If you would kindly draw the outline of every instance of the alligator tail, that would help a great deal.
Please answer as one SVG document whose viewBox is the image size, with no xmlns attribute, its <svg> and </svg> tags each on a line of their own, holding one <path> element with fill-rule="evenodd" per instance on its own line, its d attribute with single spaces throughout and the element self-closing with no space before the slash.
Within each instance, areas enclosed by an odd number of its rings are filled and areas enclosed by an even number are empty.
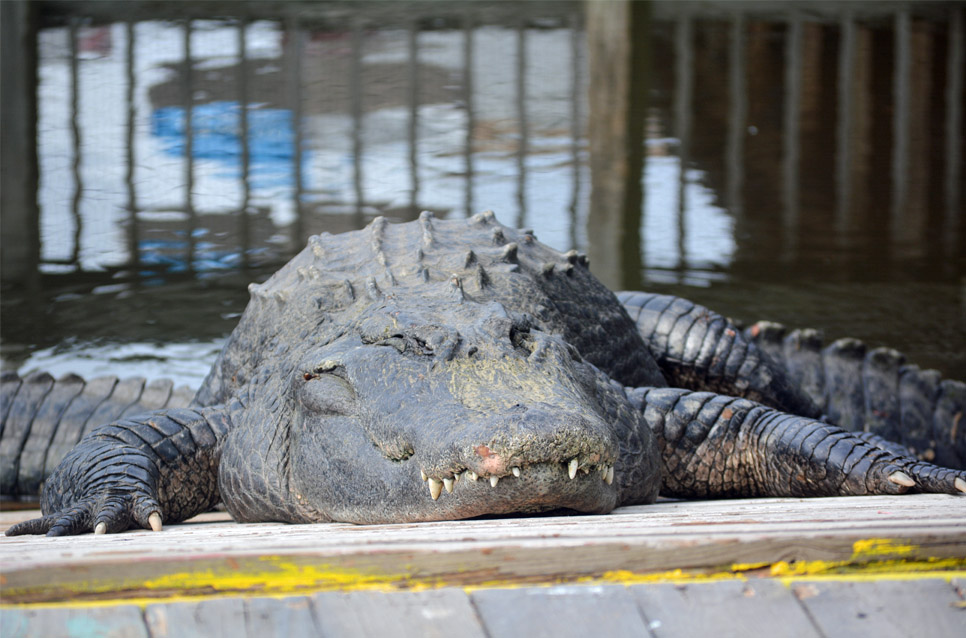
<svg viewBox="0 0 966 638">
<path fill-rule="evenodd" d="M 820 333 L 810 329 L 790 331 L 779 324 L 761 321 L 744 330 L 744 336 L 766 353 L 786 373 L 792 384 L 800 387 L 831 421 L 848 430 L 869 432 L 900 443 L 924 460 L 948 467 L 966 468 L 966 383 L 943 378 L 937 370 L 922 370 L 916 365 L 907 363 L 904 355 L 891 348 L 870 348 L 859 340 L 848 338 L 839 339 L 826 346 Z"/>
<path fill-rule="evenodd" d="M 86 434 L 97 426 L 140 413 L 166 408 L 186 407 L 191 401 L 195 391 L 183 386 L 177 387 L 168 378 L 148 382 L 139 377 L 123 379 L 111 376 L 85 380 L 72 373 L 56 379 L 46 372 L 32 373 L 23 378 L 14 372 L 5 372 L 0 378 L 0 495 L 37 500 L 44 481 L 65 456 Z"/>
<path fill-rule="evenodd" d="M 870 349 L 855 339 L 841 339 L 825 347 L 817 330 L 788 330 L 776 323 L 758 322 L 743 331 L 729 320 L 701 306 L 674 296 L 624 291 L 617 296 L 636 324 L 671 386 L 744 397 L 790 413 L 835 423 L 846 430 L 866 432 L 900 443 L 925 461 L 952 468 L 966 468 L 966 383 L 942 379 L 938 372 L 907 364 L 903 355 L 889 348 Z"/>
</svg>

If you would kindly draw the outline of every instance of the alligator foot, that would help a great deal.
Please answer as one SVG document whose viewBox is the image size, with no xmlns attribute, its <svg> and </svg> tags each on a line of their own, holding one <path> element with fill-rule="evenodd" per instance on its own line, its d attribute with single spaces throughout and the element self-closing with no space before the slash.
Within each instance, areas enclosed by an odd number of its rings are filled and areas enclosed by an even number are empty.
<svg viewBox="0 0 966 638">
<path fill-rule="evenodd" d="M 662 495 L 686 498 L 777 496 L 823 496 L 880 494 L 884 495 L 917 492 L 957 494 L 966 492 L 966 471 L 954 470 L 923 462 L 883 439 L 846 431 L 834 425 L 777 411 L 748 400 L 709 393 L 691 392 L 674 389 L 637 389 L 630 393 L 631 400 L 639 405 L 661 448 L 665 467 Z"/>
<path fill-rule="evenodd" d="M 161 507 L 156 498 L 158 478 L 157 467 L 143 451 L 135 447 L 111 445 L 111 441 L 96 439 L 86 439 L 72 451 L 49 479 L 42 503 L 46 516 L 14 525 L 5 534 L 9 536 L 28 534 L 46 534 L 50 536 L 76 535 L 92 531 L 96 534 L 119 532 L 133 527 L 160 530 L 162 524 Z"/>
<path fill-rule="evenodd" d="M 161 410 L 118 421 L 95 429 L 69 453 L 46 481 L 41 501 L 44 516 L 15 525 L 6 531 L 6 535 L 43 534 L 50 536 L 115 533 L 135 527 L 161 531 L 163 520 L 173 524 L 212 508 L 218 501 L 217 470 L 221 442 L 230 426 L 221 408 Z"/>
</svg>

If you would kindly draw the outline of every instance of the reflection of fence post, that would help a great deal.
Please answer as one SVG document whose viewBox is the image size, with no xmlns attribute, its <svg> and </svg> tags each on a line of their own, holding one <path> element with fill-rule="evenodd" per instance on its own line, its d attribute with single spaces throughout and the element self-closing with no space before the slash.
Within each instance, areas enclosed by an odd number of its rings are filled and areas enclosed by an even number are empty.
<svg viewBox="0 0 966 638">
<path fill-rule="evenodd" d="M 788 30 L 785 40 L 785 57 L 782 134 L 782 190 L 783 210 L 782 215 L 783 247 L 782 258 L 788 260 L 794 260 L 797 256 L 799 225 L 799 181 L 800 147 L 803 53 L 803 17 L 797 12 L 793 11 L 789 19 Z"/>
<path fill-rule="evenodd" d="M 304 231 L 304 213 L 302 200 L 304 191 L 302 157 L 302 97 L 301 84 L 302 80 L 303 30 L 296 17 L 290 15 L 285 24 L 287 36 L 287 46 L 285 55 L 287 98 L 290 108 L 292 128 L 293 160 L 292 168 L 293 176 L 293 189 L 292 194 L 294 211 L 294 218 L 291 232 L 292 250 L 297 253 L 305 242 Z"/>
<path fill-rule="evenodd" d="M 950 9 L 949 28 L 949 41 L 947 57 L 947 85 L 945 99 L 946 116 L 945 121 L 945 199 L 946 207 L 943 237 L 948 256 L 955 256 L 960 245 L 960 236 L 963 231 L 960 204 L 962 197 L 960 177 L 962 164 L 963 89 L 964 85 L 963 75 L 966 44 L 964 44 L 964 12 L 961 7 L 955 6 Z"/>
<path fill-rule="evenodd" d="M 195 231 L 198 225 L 193 196 L 194 184 L 194 167 L 193 92 L 193 67 L 191 42 L 192 22 L 189 18 L 184 23 L 184 38 L 183 45 L 184 71 L 181 84 L 184 113 L 184 152 L 185 208 L 188 218 L 188 226 L 186 230 L 186 252 L 185 259 L 187 272 L 194 273 L 195 245 Z"/>
<path fill-rule="evenodd" d="M 648 4 L 639 2 L 594 0 L 587 3 L 587 35 L 590 77 L 588 134 L 590 145 L 591 192 L 588 231 L 592 271 L 612 289 L 632 289 L 641 287 L 641 255 L 640 232 L 643 203 L 642 178 L 644 157 L 643 148 L 648 55 L 647 46 Z"/>
<path fill-rule="evenodd" d="M 39 225 L 39 210 L 37 200 L 38 176 L 36 145 L 36 123 L 37 115 L 36 88 L 37 56 L 36 4 L 25 1 L 0 1 L 0 34 L 3 107 L 0 111 L 3 134 L 2 154 L 0 158 L 3 179 L 0 188 L 0 214 L 3 230 L 0 243 L 1 273 L 4 281 L 36 285 L 40 252 Z"/>
<path fill-rule="evenodd" d="M 129 20 L 126 24 L 127 43 L 125 61 L 126 83 L 126 115 L 125 144 L 126 154 L 125 183 L 127 191 L 128 228 L 129 264 L 137 271 L 140 267 L 140 237 L 137 200 L 134 175 L 136 158 L 135 159 L 136 95 L 135 56 L 135 23 Z"/>
<path fill-rule="evenodd" d="M 464 148 L 465 184 L 465 212 L 468 217 L 473 213 L 473 176 L 474 172 L 473 155 L 473 141 L 475 124 L 473 102 L 473 32 L 474 24 L 473 15 L 468 7 L 464 13 L 463 36 L 463 62 L 464 68 L 463 95 L 466 111 L 466 131 Z"/>
</svg>

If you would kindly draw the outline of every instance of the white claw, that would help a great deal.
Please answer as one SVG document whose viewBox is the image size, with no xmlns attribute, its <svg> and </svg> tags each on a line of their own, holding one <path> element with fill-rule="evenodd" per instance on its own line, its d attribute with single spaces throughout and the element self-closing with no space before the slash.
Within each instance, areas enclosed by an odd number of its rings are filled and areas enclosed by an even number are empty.
<svg viewBox="0 0 966 638">
<path fill-rule="evenodd" d="M 901 471 L 896 471 L 889 475 L 889 480 L 894 483 L 901 486 L 911 487 L 916 485 L 915 481 L 907 474 Z"/>
<path fill-rule="evenodd" d="M 521 469 L 515 466 L 511 468 L 511 471 L 515 478 L 516 476 L 518 479 L 521 475 Z"/>
<path fill-rule="evenodd" d="M 427 481 L 428 480 L 428 476 L 426 474 L 424 470 L 420 469 L 420 474 L 423 481 Z"/>
<path fill-rule="evenodd" d="M 496 487 L 500 479 L 500 477 L 496 476 L 490 476 L 489 480 L 491 487 Z"/>
<path fill-rule="evenodd" d="M 97 524 L 94 529 L 94 534 L 98 535 L 106 533 L 106 523 L 102 521 Z"/>
<path fill-rule="evenodd" d="M 614 479 L 614 468 L 611 464 L 607 468 L 607 473 L 605 478 L 605 482 L 609 485 L 613 483 Z"/>
<path fill-rule="evenodd" d="M 443 478 L 443 484 L 447 492 L 448 493 L 452 493 L 454 488 L 454 479 L 450 478 Z"/>
<path fill-rule="evenodd" d="M 428 483 L 431 496 L 434 501 L 438 499 L 442 490 L 443 485 L 442 482 L 434 478 L 429 478 Z"/>
<path fill-rule="evenodd" d="M 470 470 L 466 470 L 466 476 L 470 481 L 474 481 L 474 482 L 478 480 L 478 475 L 474 472 Z"/>
<path fill-rule="evenodd" d="M 954 481 L 954 485 L 956 489 L 962 492 L 966 493 L 966 480 L 958 477 Z"/>
<path fill-rule="evenodd" d="M 570 479 L 574 479 L 576 475 L 579 466 L 579 462 L 577 458 L 573 458 L 569 463 L 568 470 Z"/>
<path fill-rule="evenodd" d="M 149 516 L 148 521 L 150 526 L 153 531 L 158 532 L 162 530 L 162 520 L 160 514 L 157 512 L 152 512 Z"/>
</svg>

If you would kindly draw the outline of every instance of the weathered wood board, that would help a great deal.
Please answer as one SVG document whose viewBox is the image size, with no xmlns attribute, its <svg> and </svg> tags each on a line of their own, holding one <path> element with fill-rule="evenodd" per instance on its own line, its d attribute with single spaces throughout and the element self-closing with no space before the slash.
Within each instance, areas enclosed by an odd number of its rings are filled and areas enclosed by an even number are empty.
<svg viewBox="0 0 966 638">
<path fill-rule="evenodd" d="M 281 598 L 228 598 L 148 604 L 143 609 L 133 605 L 105 607 L 53 607 L 33 606 L 0 608 L 0 624 L 4 638 L 23 638 L 32 636 L 165 638 L 197 635 L 231 638 L 263 638 L 267 636 L 411 637 L 514 636 L 562 638 L 592 635 L 679 638 L 707 635 L 725 638 L 804 636 L 813 637 L 857 636 L 959 638 L 966 634 L 966 609 L 962 590 L 948 580 L 798 581 L 789 586 L 770 578 L 685 584 L 605 585 L 564 585 L 467 591 L 451 588 L 417 592 L 329 592 Z"/>
<path fill-rule="evenodd" d="M 939 495 L 821 499 L 770 499 L 705 502 L 668 502 L 620 509 L 609 515 L 490 519 L 414 524 L 359 526 L 343 524 L 289 525 L 272 523 L 235 525 L 226 514 L 211 513 L 185 524 L 168 526 L 163 532 L 133 531 L 115 535 L 64 538 L 0 537 L 1 593 L 4 603 L 34 603 L 83 600 L 148 599 L 219 594 L 290 595 L 329 590 L 353 591 L 438 588 L 448 586 L 485 587 L 589 581 L 626 583 L 749 575 L 797 577 L 829 573 L 868 563 L 890 572 L 951 570 L 966 573 L 966 497 Z M 0 513 L 0 527 L 33 515 L 23 511 Z"/>
</svg>

